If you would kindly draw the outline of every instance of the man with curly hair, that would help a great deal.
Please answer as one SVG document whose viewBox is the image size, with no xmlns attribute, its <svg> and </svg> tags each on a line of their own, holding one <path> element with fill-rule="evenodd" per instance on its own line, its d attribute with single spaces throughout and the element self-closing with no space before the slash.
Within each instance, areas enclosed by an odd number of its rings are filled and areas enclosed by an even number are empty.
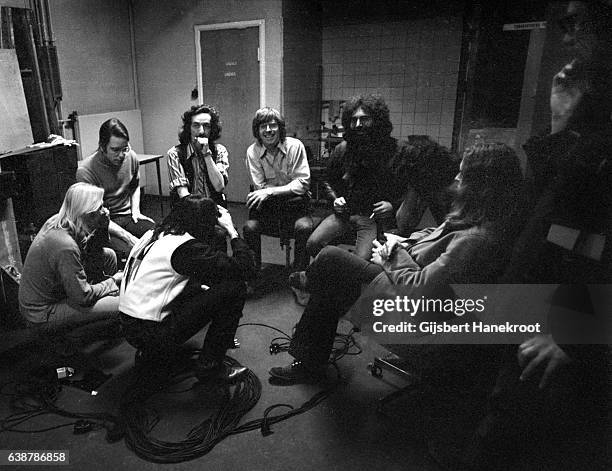
<svg viewBox="0 0 612 471">
<path fill-rule="evenodd" d="M 168 150 L 167 154 L 171 195 L 174 202 L 190 194 L 199 194 L 210 198 L 219 205 L 227 207 L 226 199 L 223 192 L 228 182 L 228 170 L 229 166 L 228 151 L 223 145 L 216 143 L 221 134 L 221 127 L 219 114 L 213 106 L 204 104 L 190 107 L 182 116 L 182 126 L 179 132 L 179 144 Z"/>
<path fill-rule="evenodd" d="M 391 170 L 390 163 L 397 150 L 397 141 L 391 137 L 392 126 L 389 115 L 389 109 L 381 97 L 373 95 L 352 97 L 344 106 L 342 114 L 342 124 L 345 130 L 345 140 L 336 146 L 330 157 L 327 182 L 323 185 L 328 198 L 333 204 L 334 213 L 323 220 L 310 237 L 307 243 L 307 253 L 314 257 L 327 245 L 335 239 L 352 232 L 356 232 L 356 254 L 366 260 L 370 259 L 373 244 L 379 229 L 386 229 L 394 226 L 394 213 L 402 195 Z"/>
</svg>

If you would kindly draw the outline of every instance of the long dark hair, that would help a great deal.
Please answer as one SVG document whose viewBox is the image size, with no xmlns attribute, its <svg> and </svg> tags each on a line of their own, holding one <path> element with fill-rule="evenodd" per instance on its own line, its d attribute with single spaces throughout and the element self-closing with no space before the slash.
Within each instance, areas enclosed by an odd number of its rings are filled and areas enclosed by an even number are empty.
<svg viewBox="0 0 612 471">
<path fill-rule="evenodd" d="M 358 109 L 362 108 L 366 114 L 372 118 L 372 127 L 371 136 L 375 139 L 385 138 L 390 136 L 393 128 L 390 118 L 390 114 L 389 109 L 384 100 L 380 95 L 362 95 L 351 97 L 343 106 L 341 121 L 344 129 L 344 133 L 348 142 L 351 139 L 352 131 L 350 126 L 351 118 Z"/>
<path fill-rule="evenodd" d="M 215 232 L 215 226 L 219 216 L 219 212 L 216 204 L 213 200 L 200 195 L 188 195 L 177 202 L 172 209 L 171 213 L 155 228 L 152 239 L 153 241 L 157 239 L 161 233 L 168 234 L 181 235 L 188 233 L 200 240 L 212 243 Z"/>
<path fill-rule="evenodd" d="M 455 196 L 448 219 L 451 223 L 466 224 L 472 226 L 481 225 L 488 222 L 500 222 L 516 216 L 523 187 L 523 178 L 518 157 L 512 148 L 502 143 L 490 143 L 476 145 L 467 149 L 464 154 L 461 174 L 461 183 L 455 188 Z"/>
<path fill-rule="evenodd" d="M 436 192 L 448 187 L 453 181 L 459 170 L 459 159 L 455 156 L 445 147 L 439 144 L 426 135 L 410 135 L 402 144 L 400 150 L 393 158 L 391 162 L 391 171 L 396 175 L 403 186 L 411 185 L 420 195 Z"/>
<path fill-rule="evenodd" d="M 203 113 L 208 113 L 211 117 L 211 130 L 208 138 L 211 149 L 214 148 L 214 142 L 220 137 L 222 128 L 221 127 L 220 119 L 218 111 L 211 105 L 204 104 L 202 105 L 194 105 L 182 115 L 182 126 L 179 131 L 179 142 L 184 145 L 189 144 L 191 137 L 191 125 L 193 116 Z"/>
</svg>

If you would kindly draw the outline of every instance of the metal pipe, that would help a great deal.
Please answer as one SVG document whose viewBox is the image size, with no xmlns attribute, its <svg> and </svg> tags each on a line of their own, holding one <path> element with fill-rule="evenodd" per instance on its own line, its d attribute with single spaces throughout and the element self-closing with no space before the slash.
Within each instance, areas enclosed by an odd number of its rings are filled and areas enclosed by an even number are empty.
<svg viewBox="0 0 612 471">
<path fill-rule="evenodd" d="M 134 103 L 135 109 L 140 109 L 139 93 L 137 71 L 136 53 L 135 40 L 134 17 L 133 8 L 133 0 L 128 0 L 128 14 L 130 33 L 131 56 L 132 64 L 132 75 L 133 83 Z"/>
</svg>

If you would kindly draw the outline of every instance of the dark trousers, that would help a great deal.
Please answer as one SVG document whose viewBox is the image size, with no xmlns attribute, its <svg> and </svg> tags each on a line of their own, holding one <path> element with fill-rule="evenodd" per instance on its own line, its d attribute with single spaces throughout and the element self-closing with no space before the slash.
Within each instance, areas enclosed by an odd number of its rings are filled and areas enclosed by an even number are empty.
<svg viewBox="0 0 612 471">
<path fill-rule="evenodd" d="M 122 314 L 121 320 L 127 341 L 147 356 L 161 358 L 174 351 L 205 326 L 210 323 L 202 348 L 201 356 L 204 360 L 221 361 L 224 357 L 227 350 L 232 344 L 246 298 L 245 282 L 224 282 L 213 286 L 206 290 L 194 290 L 187 288 L 172 305 L 171 314 L 159 322 L 138 319 Z"/>
<path fill-rule="evenodd" d="M 127 216 L 119 216 L 111 217 L 112 221 L 139 239 L 149 230 L 153 228 L 155 224 L 147 220 L 140 220 L 135 224 L 130 214 Z M 123 240 L 116 237 L 110 236 L 110 247 L 118 254 L 118 258 L 120 262 L 126 259 L 130 252 L 132 247 Z"/>
<path fill-rule="evenodd" d="M 307 197 L 284 196 L 278 197 L 272 196 L 263 203 L 260 210 L 252 209 L 249 213 L 249 219 L 243 227 L 243 237 L 255 254 L 255 259 L 258 270 L 261 266 L 261 234 L 275 237 L 288 238 L 295 237 L 294 266 L 295 270 L 304 270 L 310 262 L 310 258 L 306 251 L 306 243 L 313 230 L 314 222 L 309 213 L 309 201 Z"/>
<path fill-rule="evenodd" d="M 322 250 L 307 270 L 307 288 L 311 295 L 310 299 L 295 330 L 290 346 L 289 353 L 295 358 L 303 362 L 308 366 L 316 367 L 327 363 L 332 348 L 339 319 L 347 312 L 360 295 L 362 285 L 369 283 L 383 270 L 381 266 L 369 262 L 345 250 L 332 246 L 328 246 Z"/>
</svg>

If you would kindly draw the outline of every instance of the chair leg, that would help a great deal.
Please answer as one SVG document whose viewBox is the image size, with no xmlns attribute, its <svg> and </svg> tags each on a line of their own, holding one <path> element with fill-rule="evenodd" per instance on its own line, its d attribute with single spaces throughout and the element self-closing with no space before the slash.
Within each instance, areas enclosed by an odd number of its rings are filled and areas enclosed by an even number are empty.
<svg viewBox="0 0 612 471">
<path fill-rule="evenodd" d="M 378 413 L 384 413 L 384 407 L 394 400 L 402 396 L 418 389 L 420 382 L 418 376 L 398 366 L 391 361 L 380 357 L 375 357 L 374 361 L 367 365 L 371 375 L 382 380 L 384 370 L 394 374 L 408 381 L 407 385 L 379 399 L 376 409 Z"/>
<path fill-rule="evenodd" d="M 290 241 L 286 241 L 285 247 L 286 267 L 289 268 L 290 268 L 291 264 L 291 246 Z"/>
</svg>

